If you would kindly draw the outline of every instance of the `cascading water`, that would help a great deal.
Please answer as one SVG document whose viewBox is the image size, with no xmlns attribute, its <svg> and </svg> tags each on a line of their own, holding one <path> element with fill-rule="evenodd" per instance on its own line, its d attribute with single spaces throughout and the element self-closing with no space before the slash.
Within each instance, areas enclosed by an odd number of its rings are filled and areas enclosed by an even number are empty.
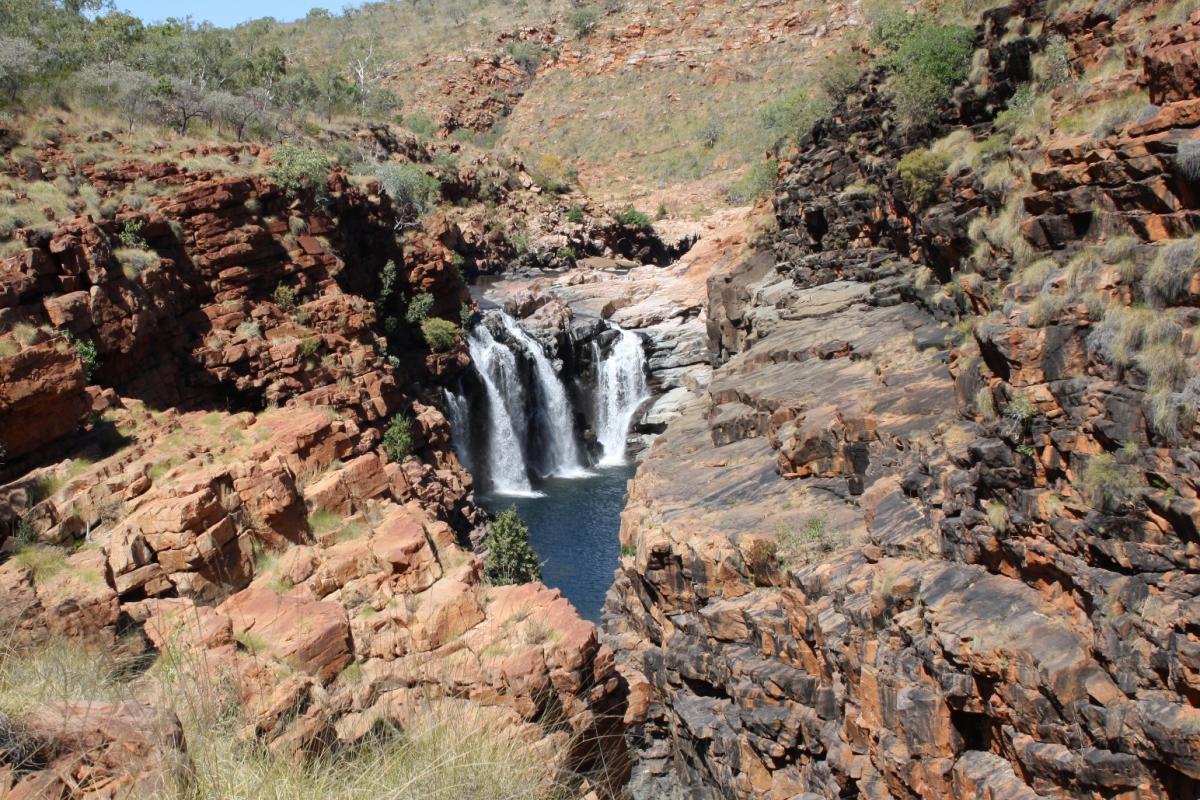
<svg viewBox="0 0 1200 800">
<path fill-rule="evenodd" d="M 521 328 L 519 324 L 507 314 L 501 312 L 500 318 L 507 334 L 524 347 L 533 362 L 538 409 L 546 435 L 546 445 L 545 464 L 548 474 L 560 477 L 581 477 L 587 474 L 581 461 L 579 449 L 576 441 L 573 410 L 562 381 L 540 344 Z"/>
<path fill-rule="evenodd" d="M 597 407 L 596 417 L 597 439 L 601 447 L 601 467 L 625 464 L 628 432 L 634 414 L 649 395 L 645 374 L 646 359 L 640 338 L 633 332 L 618 328 L 619 336 L 606 357 L 599 361 L 596 395 Z"/>
<path fill-rule="evenodd" d="M 626 464 L 626 437 L 634 415 L 647 396 L 646 360 L 639 336 L 610 324 L 591 345 L 596 385 L 580 394 L 597 397 L 591 427 L 596 431 L 600 469 L 587 471 L 588 455 L 576 433 L 572 395 L 540 344 L 511 317 L 489 310 L 487 319 L 473 328 L 468 341 L 475 374 L 465 374 L 457 391 L 446 391 L 446 411 L 460 460 L 475 472 L 485 490 L 478 499 L 493 513 L 513 506 L 529 526 L 531 543 L 545 560 L 543 581 L 561 589 L 587 619 L 598 621 L 619 555 L 618 531 L 620 515 L 633 467 Z M 573 329 L 595 333 L 598 323 L 592 321 Z M 532 489 L 529 474 L 535 475 L 538 492 Z"/>
<path fill-rule="evenodd" d="M 453 392 L 446 388 L 444 395 L 446 400 L 448 417 L 451 426 L 452 442 L 458 459 L 469 472 L 474 472 L 474 467 L 469 445 L 469 422 L 468 399 L 460 392 Z"/>
<path fill-rule="evenodd" d="M 487 473 L 495 493 L 510 495 L 533 495 L 527 472 L 523 446 L 525 435 L 525 399 L 515 356 L 509 348 L 497 342 L 484 324 L 474 326 L 468 341 L 470 355 L 485 388 L 487 404 L 488 422 L 486 427 L 488 440 Z"/>
</svg>

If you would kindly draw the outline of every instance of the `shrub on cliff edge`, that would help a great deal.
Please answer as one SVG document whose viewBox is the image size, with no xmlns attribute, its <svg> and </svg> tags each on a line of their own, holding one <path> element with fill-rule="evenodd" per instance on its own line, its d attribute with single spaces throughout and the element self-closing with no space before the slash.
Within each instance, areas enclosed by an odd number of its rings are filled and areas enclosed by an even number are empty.
<svg viewBox="0 0 1200 800">
<path fill-rule="evenodd" d="M 922 148 L 908 152 L 897 164 L 897 174 L 903 191 L 908 200 L 917 204 L 923 204 L 932 199 L 944 178 L 946 169 L 951 158 L 945 153 L 935 153 Z"/>
<path fill-rule="evenodd" d="M 406 414 L 398 414 L 391 419 L 385 432 L 382 445 L 390 460 L 399 463 L 413 454 L 415 444 L 412 429 L 411 419 Z"/>
<path fill-rule="evenodd" d="M 329 161 L 323 154 L 290 144 L 282 144 L 275 149 L 271 157 L 272 164 L 268 169 L 268 175 L 278 184 L 288 198 L 292 198 L 304 191 L 314 191 L 319 195 L 327 191 L 326 181 L 329 173 Z"/>
<path fill-rule="evenodd" d="M 454 348 L 459 341 L 461 334 L 461 329 L 451 321 L 435 317 L 431 317 L 421 323 L 421 329 L 425 340 L 431 351 L 437 353 L 446 352 Z"/>
<path fill-rule="evenodd" d="M 491 524 L 483 541 L 486 553 L 484 572 L 488 581 L 495 585 L 523 583 L 539 580 L 541 575 L 541 563 L 529 540 L 529 529 L 521 520 L 513 506 L 499 514 Z"/>
</svg>

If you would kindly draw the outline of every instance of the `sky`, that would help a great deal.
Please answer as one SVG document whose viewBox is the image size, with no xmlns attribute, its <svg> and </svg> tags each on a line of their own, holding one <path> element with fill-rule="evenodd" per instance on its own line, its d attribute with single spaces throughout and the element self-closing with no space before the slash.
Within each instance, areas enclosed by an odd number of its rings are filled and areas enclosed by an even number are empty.
<svg viewBox="0 0 1200 800">
<path fill-rule="evenodd" d="M 270 16 L 280 21 L 291 21 L 305 16 L 311 7 L 323 7 L 336 14 L 340 12 L 344 0 L 325 2 L 318 0 L 116 0 L 115 6 L 146 21 L 159 21 L 171 17 L 182 18 L 189 15 L 197 22 L 206 20 L 222 27 L 232 26 L 252 19 Z"/>
</svg>

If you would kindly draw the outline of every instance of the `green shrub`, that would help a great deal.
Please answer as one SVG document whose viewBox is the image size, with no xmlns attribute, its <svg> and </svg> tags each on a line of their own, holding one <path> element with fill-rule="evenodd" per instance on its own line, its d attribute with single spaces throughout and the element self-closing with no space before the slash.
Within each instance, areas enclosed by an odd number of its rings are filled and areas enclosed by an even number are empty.
<svg viewBox="0 0 1200 800">
<path fill-rule="evenodd" d="M 486 555 L 484 565 L 484 574 L 488 581 L 495 585 L 523 583 L 539 580 L 541 576 L 541 563 L 529 540 L 528 527 L 522 522 L 514 506 L 501 512 L 491 524 L 483 540 Z"/>
<path fill-rule="evenodd" d="M 441 189 L 438 181 L 414 164 L 383 164 L 376 169 L 375 176 L 398 209 L 405 217 L 417 217 L 427 211 L 435 195 Z"/>
<path fill-rule="evenodd" d="M 535 41 L 519 41 L 510 43 L 507 50 L 510 57 L 529 75 L 535 74 L 545 52 L 541 44 Z"/>
<path fill-rule="evenodd" d="M 1081 478 L 1083 495 L 1088 502 L 1103 510 L 1115 510 L 1131 501 L 1136 495 L 1139 487 L 1137 482 L 1131 475 L 1129 470 L 1117 462 L 1116 458 L 1110 453 L 1104 453 L 1090 457 L 1083 470 Z"/>
<path fill-rule="evenodd" d="M 575 224 L 581 224 L 584 220 L 584 214 L 582 208 L 578 205 L 573 205 L 569 210 L 567 216 L 568 221 Z"/>
<path fill-rule="evenodd" d="M 404 126 L 413 132 L 421 136 L 428 137 L 433 136 L 437 129 L 436 125 L 428 115 L 423 112 L 418 111 L 405 116 L 403 122 Z"/>
<path fill-rule="evenodd" d="M 76 338 L 70 331 L 64 331 L 64 335 L 75 351 L 81 362 L 86 379 L 90 381 L 99 366 L 99 358 L 95 344 L 91 341 Z"/>
<path fill-rule="evenodd" d="M 161 262 L 160 257 L 152 251 L 136 248 L 122 247 L 114 250 L 113 255 L 121 266 L 123 273 L 128 280 L 135 280 L 142 272 L 159 266 Z"/>
<path fill-rule="evenodd" d="M 272 295 L 273 302 L 277 305 L 286 310 L 294 308 L 296 301 L 296 291 L 293 287 L 281 282 L 275 288 Z"/>
<path fill-rule="evenodd" d="M 774 187 L 778 174 L 778 162 L 772 159 L 754 162 L 744 176 L 732 187 L 727 190 L 726 195 L 728 201 L 736 205 L 743 205 L 754 201 L 770 192 Z"/>
<path fill-rule="evenodd" d="M 652 228 L 652 222 L 649 216 L 645 213 L 631 207 L 623 210 L 615 214 L 615 218 L 620 224 L 624 226 L 638 229 L 647 230 Z"/>
<path fill-rule="evenodd" d="M 405 313 L 405 320 L 411 324 L 420 324 L 427 318 L 428 314 L 434 303 L 434 298 L 432 294 L 425 292 L 421 292 L 411 298 Z"/>
<path fill-rule="evenodd" d="M 584 38 L 596 29 L 600 15 L 596 8 L 589 6 L 581 6 L 573 10 L 568 14 L 567 23 L 577 38 Z"/>
<path fill-rule="evenodd" d="M 406 414 L 398 414 L 391 419 L 385 431 L 382 444 L 384 450 L 391 461 L 399 463 L 413 454 L 415 446 L 411 420 Z"/>
<path fill-rule="evenodd" d="M 795 90 L 767 106 L 761 114 L 761 123 L 766 131 L 776 143 L 791 139 L 800 139 L 811 131 L 817 121 L 828 114 L 831 108 L 830 98 L 821 92 L 814 92 L 810 87 L 802 87 Z"/>
<path fill-rule="evenodd" d="M 119 234 L 119 238 L 125 248 L 130 248 L 145 249 L 146 243 L 140 233 L 144 227 L 144 221 L 137 219 L 130 219 L 125 222 L 123 227 Z"/>
<path fill-rule="evenodd" d="M 913 203 L 923 204 L 932 199 L 945 177 L 945 172 L 952 158 L 948 154 L 932 152 L 923 148 L 908 152 L 897 164 L 897 174 L 904 195 Z"/>
<path fill-rule="evenodd" d="M 895 53 L 917 28 L 931 24 L 928 18 L 919 14 L 908 14 L 901 8 L 895 8 L 880 14 L 873 22 L 870 34 L 870 40 L 872 44 L 887 53 Z"/>
<path fill-rule="evenodd" d="M 294 145 L 285 143 L 276 147 L 271 157 L 272 165 L 267 169 L 268 174 L 280 187 L 288 198 L 293 198 L 305 191 L 312 191 L 321 196 L 327 191 L 327 180 L 329 172 L 329 159 L 323 154 Z"/>
<path fill-rule="evenodd" d="M 845 98 L 849 91 L 858 81 L 861 73 L 855 52 L 848 48 L 838 52 L 823 62 L 818 72 L 818 84 L 833 100 L 840 100 Z"/>
<path fill-rule="evenodd" d="M 969 28 L 954 25 L 938 26 L 923 20 L 902 35 L 897 47 L 883 58 L 883 63 L 895 72 L 894 87 L 897 111 L 909 125 L 922 125 L 933 121 L 945 106 L 953 87 L 967 77 L 970 60 L 974 47 L 974 31 Z"/>
<path fill-rule="evenodd" d="M 1001 501 L 995 500 L 989 502 L 986 508 L 986 515 L 990 525 L 999 533 L 1003 533 L 1007 531 L 1009 526 L 1009 515 L 1007 505 Z"/>
<path fill-rule="evenodd" d="M 449 351 L 458 344 L 462 332 L 460 328 L 452 322 L 436 317 L 429 317 L 421 323 L 421 329 L 425 340 L 432 352 L 439 353 Z"/>
</svg>

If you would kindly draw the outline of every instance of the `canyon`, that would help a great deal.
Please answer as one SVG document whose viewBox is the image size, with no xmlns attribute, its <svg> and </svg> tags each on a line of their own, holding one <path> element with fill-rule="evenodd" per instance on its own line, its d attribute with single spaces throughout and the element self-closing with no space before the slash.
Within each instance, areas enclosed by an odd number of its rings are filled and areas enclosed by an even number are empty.
<svg viewBox="0 0 1200 800">
<path fill-rule="evenodd" d="M 38 174 L 84 181 L 107 200 L 148 185 L 150 201 L 20 228 L 0 265 L 0 614 L 8 650 L 36 652 L 70 643 L 126 659 L 121 698 L 38 696 L 0 712 L 0 798 L 157 796 L 194 780 L 198 722 L 159 683 L 166 668 L 183 698 L 198 687 L 240 710 L 231 736 L 297 765 L 369 747 L 381 730 L 409 731 L 429 708 L 479 714 L 548 770 L 527 796 L 687 800 L 861 798 L 1192 798 L 1200 796 L 1199 488 L 1200 376 L 1200 8 L 1142 1 L 1108 7 L 1015 0 L 965 14 L 968 64 L 927 120 L 912 125 L 885 42 L 839 39 L 861 66 L 806 128 L 772 145 L 771 188 L 756 204 L 655 221 L 607 211 L 582 187 L 546 190 L 521 159 L 463 149 L 449 134 L 425 141 L 390 124 L 355 125 L 341 135 L 389 165 L 413 165 L 440 179 L 441 201 L 412 224 L 395 192 L 332 159 L 318 184 L 297 191 L 279 179 L 278 147 L 209 144 L 199 166 L 129 151 L 102 165 L 75 156 L 89 136 L 64 124 L 32 151 Z M 818 35 L 785 4 L 759 3 L 746 19 L 770 18 L 759 35 L 685 52 L 652 48 L 675 31 L 621 26 L 607 53 L 557 51 L 546 82 L 710 57 L 777 37 Z M 519 74 L 500 58 L 475 79 L 445 83 L 446 126 L 485 129 L 510 112 L 528 137 L 542 76 Z M 539 580 L 493 581 L 495 519 L 511 504 L 546 545 Z M 860 25 L 857 5 L 819 35 Z M 478 92 L 495 81 L 519 87 L 500 99 Z M 131 269 L 127 249 L 143 251 L 153 266 Z M 517 40 L 557 41 L 551 31 L 524 30 Z M 5 143 L 10 171 L 31 168 Z M 443 347 L 430 320 L 453 330 Z"/>
</svg>

